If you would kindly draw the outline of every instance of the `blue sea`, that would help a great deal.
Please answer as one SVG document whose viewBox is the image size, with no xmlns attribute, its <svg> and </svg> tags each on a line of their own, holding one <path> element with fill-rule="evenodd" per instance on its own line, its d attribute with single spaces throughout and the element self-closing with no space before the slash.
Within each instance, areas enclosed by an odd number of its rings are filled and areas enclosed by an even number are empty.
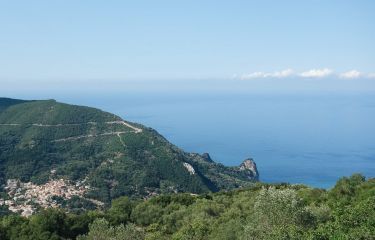
<svg viewBox="0 0 375 240">
<path fill-rule="evenodd" d="M 375 94 L 268 94 L 182 93 L 178 94 L 168 93 L 153 94 L 149 93 L 122 94 L 63 98 L 58 100 L 97 107 L 117 114 L 127 120 L 140 123 L 155 129 L 173 143 L 186 151 L 202 153 L 208 152 L 215 161 L 232 166 L 239 165 L 244 159 L 251 157 L 256 161 L 262 182 L 278 182 L 301 183 L 316 187 L 329 188 L 342 176 L 348 176 L 354 173 L 361 173 L 368 177 L 375 177 Z"/>
</svg>

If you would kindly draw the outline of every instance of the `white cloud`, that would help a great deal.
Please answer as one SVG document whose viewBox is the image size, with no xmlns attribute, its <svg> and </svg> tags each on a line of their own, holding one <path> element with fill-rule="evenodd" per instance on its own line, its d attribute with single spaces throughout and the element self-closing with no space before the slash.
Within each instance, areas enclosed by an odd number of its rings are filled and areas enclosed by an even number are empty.
<svg viewBox="0 0 375 240">
<path fill-rule="evenodd" d="M 332 74 L 334 72 L 330 69 L 326 68 L 322 69 L 312 69 L 308 71 L 303 72 L 299 75 L 302 77 L 309 78 L 320 78 L 328 76 Z"/>
<path fill-rule="evenodd" d="M 301 77 L 302 78 L 322 78 L 330 76 L 337 78 L 345 79 L 368 78 L 375 79 L 375 73 L 364 73 L 354 69 L 346 72 L 336 73 L 332 70 L 328 68 L 324 68 L 320 69 L 312 69 L 307 71 L 301 72 L 296 72 L 292 69 L 286 69 L 281 71 L 271 72 L 266 72 L 258 71 L 247 74 L 238 75 L 234 73 L 233 78 L 235 79 L 248 80 L 253 79 L 276 78 Z"/>
<path fill-rule="evenodd" d="M 285 69 L 285 70 L 277 72 L 275 72 L 269 75 L 272 77 L 281 78 L 292 76 L 294 73 L 295 72 L 291 69 Z"/>
<path fill-rule="evenodd" d="M 240 79 L 245 80 L 250 79 L 269 78 L 283 78 L 291 76 L 295 73 L 294 72 L 292 69 L 285 69 L 285 70 L 273 72 L 272 73 L 262 72 L 255 72 L 248 74 L 244 74 L 240 76 Z"/>
<path fill-rule="evenodd" d="M 260 72 L 252 72 L 254 73 L 240 75 L 242 76 L 240 78 L 244 80 L 250 79 L 263 78 L 264 78 L 266 73 Z"/>
<path fill-rule="evenodd" d="M 340 74 L 339 76 L 340 78 L 349 79 L 353 79 L 358 78 L 362 76 L 362 73 L 356 70 L 350 70 L 352 71 L 345 72 Z"/>
</svg>

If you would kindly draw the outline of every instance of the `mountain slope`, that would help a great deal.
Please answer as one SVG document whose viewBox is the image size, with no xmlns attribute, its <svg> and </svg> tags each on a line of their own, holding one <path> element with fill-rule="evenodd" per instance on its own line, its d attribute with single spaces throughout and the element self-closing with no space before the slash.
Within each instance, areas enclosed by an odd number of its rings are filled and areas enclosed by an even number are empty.
<svg viewBox="0 0 375 240">
<path fill-rule="evenodd" d="M 85 204 L 89 204 L 86 200 L 97 205 L 98 201 L 108 203 L 114 198 L 125 195 L 135 197 L 145 197 L 159 193 L 176 192 L 184 192 L 201 193 L 233 188 L 248 185 L 258 179 L 255 163 L 251 160 L 247 160 L 239 167 L 226 167 L 211 160 L 208 154 L 203 155 L 187 153 L 174 146 L 154 130 L 138 124 L 126 122 L 116 115 L 92 108 L 59 103 L 53 100 L 37 101 L 26 101 L 0 98 L 0 182 L 9 196 L 21 199 L 33 195 L 33 186 L 44 186 L 43 189 L 51 188 L 47 192 L 55 192 L 57 186 L 63 185 L 65 192 L 73 192 L 68 196 L 57 193 L 48 196 L 39 202 L 48 201 L 58 204 L 71 198 L 76 189 L 80 189 L 78 196 Z M 24 192 L 21 196 L 18 192 Z"/>
</svg>

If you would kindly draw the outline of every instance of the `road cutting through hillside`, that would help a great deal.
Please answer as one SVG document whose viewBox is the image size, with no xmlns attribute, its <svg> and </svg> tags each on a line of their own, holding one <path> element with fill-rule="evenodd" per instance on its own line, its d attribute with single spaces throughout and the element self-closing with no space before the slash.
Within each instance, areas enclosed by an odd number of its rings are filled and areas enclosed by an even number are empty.
<svg viewBox="0 0 375 240">
<path fill-rule="evenodd" d="M 114 121 L 112 122 L 104 122 L 107 124 L 122 124 L 134 130 L 136 132 L 134 133 L 138 133 L 142 132 L 142 129 L 138 128 L 133 126 L 128 123 L 127 123 L 124 121 Z"/>
<path fill-rule="evenodd" d="M 58 142 L 71 141 L 78 140 L 84 138 L 89 138 L 103 136 L 116 135 L 118 136 L 121 143 L 124 147 L 126 146 L 124 142 L 121 137 L 121 134 L 130 133 L 132 132 L 137 134 L 142 132 L 142 129 L 134 126 L 124 121 L 112 121 L 108 122 L 104 122 L 104 124 L 121 124 L 133 130 L 134 131 L 118 131 L 106 132 L 98 134 L 92 134 L 82 135 L 71 137 L 63 138 L 50 141 L 53 142 Z M 86 122 L 88 123 L 84 123 L 62 124 L 47 124 L 33 123 L 29 124 L 7 123 L 0 123 L 0 126 L 23 126 L 46 127 L 56 127 L 73 126 L 77 126 L 86 124 L 97 125 L 95 124 L 100 124 L 100 122 Z"/>
</svg>

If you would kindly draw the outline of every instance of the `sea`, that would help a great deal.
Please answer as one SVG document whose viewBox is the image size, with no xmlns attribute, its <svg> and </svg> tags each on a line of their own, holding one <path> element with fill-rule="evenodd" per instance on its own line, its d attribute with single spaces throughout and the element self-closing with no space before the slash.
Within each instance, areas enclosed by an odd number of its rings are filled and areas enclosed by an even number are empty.
<svg viewBox="0 0 375 240">
<path fill-rule="evenodd" d="M 229 166 L 237 166 L 247 158 L 253 158 L 256 162 L 260 175 L 260 181 L 274 183 L 285 182 L 295 184 L 303 184 L 320 188 L 331 188 L 340 177 L 360 173 L 367 177 L 375 177 L 375 93 L 284 93 L 208 92 L 181 91 L 177 92 L 124 92 L 118 91 L 112 94 L 95 93 L 73 94 L 64 94 L 54 97 L 59 101 L 99 108 L 116 114 L 128 121 L 140 123 L 156 130 L 174 144 L 188 152 L 209 153 L 213 160 Z"/>
</svg>

